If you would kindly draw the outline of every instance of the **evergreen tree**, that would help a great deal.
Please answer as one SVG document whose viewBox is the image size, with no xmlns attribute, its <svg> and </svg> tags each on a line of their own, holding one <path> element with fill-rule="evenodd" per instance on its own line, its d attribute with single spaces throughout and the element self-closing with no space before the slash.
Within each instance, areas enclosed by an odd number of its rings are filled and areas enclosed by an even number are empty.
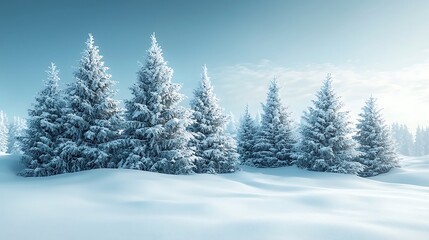
<svg viewBox="0 0 429 240">
<path fill-rule="evenodd" d="M 293 134 L 292 127 L 292 123 L 290 116 L 285 107 L 282 106 L 279 94 L 279 89 L 275 80 L 270 83 L 270 85 L 266 103 L 263 106 L 263 111 L 261 125 L 258 130 L 255 141 L 255 145 L 254 156 L 250 164 L 257 167 L 277 167 L 291 165 L 293 162 L 295 140 Z"/>
<path fill-rule="evenodd" d="M 190 125 L 189 130 L 194 133 L 195 139 L 192 144 L 196 147 L 196 153 L 197 159 L 196 164 L 197 168 L 197 172 L 204 173 L 227 173 L 235 171 L 238 160 L 238 155 L 236 151 L 235 142 L 231 137 L 224 132 L 227 122 L 227 117 L 223 115 L 221 109 L 218 104 L 218 100 L 213 92 L 213 88 L 207 73 L 207 69 L 204 65 L 202 79 L 200 85 L 194 92 L 194 97 L 191 102 L 191 107 L 193 111 L 193 124 Z"/>
<path fill-rule="evenodd" d="M 9 132 L 8 139 L 7 153 L 14 154 L 21 154 L 23 153 L 22 148 L 22 144 L 20 140 L 24 133 L 26 128 L 27 128 L 25 120 L 18 117 L 14 117 L 13 121 L 9 125 L 8 134 Z"/>
<path fill-rule="evenodd" d="M 257 128 L 254 120 L 251 116 L 249 112 L 248 106 L 246 106 L 244 114 L 242 117 L 237 137 L 238 147 L 238 152 L 240 155 L 240 159 L 243 164 L 251 165 L 253 161 L 253 156 L 254 148 L 256 143 L 255 141 L 257 130 Z"/>
<path fill-rule="evenodd" d="M 303 116 L 300 129 L 301 139 L 298 146 L 299 150 L 297 165 L 299 167 L 315 171 L 330 172 L 357 174 L 362 168 L 361 164 L 354 162 L 355 154 L 353 140 L 349 136 L 351 133 L 350 123 L 347 119 L 347 112 L 342 112 L 341 109 L 343 105 L 340 100 L 336 95 L 333 89 L 330 75 L 329 74 L 322 86 L 320 91 L 316 95 L 317 100 L 313 100 L 314 107 L 309 107 Z"/>
<path fill-rule="evenodd" d="M 0 111 L 0 153 L 5 153 L 7 152 L 8 142 L 8 127 L 6 113 L 5 115 L 3 111 Z"/>
<path fill-rule="evenodd" d="M 47 81 L 45 81 L 45 88 L 40 92 L 36 98 L 36 102 L 33 107 L 29 112 L 28 127 L 21 139 L 23 146 L 23 162 L 26 168 L 22 174 L 26 176 L 45 176 L 63 173 L 65 171 L 63 163 L 59 160 L 57 151 L 60 142 L 59 139 L 64 131 L 62 116 L 66 104 L 59 89 L 59 71 L 54 63 L 51 64 L 47 72 L 48 76 Z"/>
<path fill-rule="evenodd" d="M 138 72 L 137 80 L 131 89 L 133 98 L 125 103 L 126 111 L 125 115 L 126 119 L 124 133 L 128 147 L 120 164 L 121 167 L 151 171 L 172 174 L 186 174 L 193 173 L 195 156 L 193 150 L 188 146 L 193 134 L 187 131 L 187 127 L 191 124 L 190 111 L 178 105 L 184 97 L 179 91 L 181 86 L 177 84 L 172 83 L 173 70 L 167 66 L 167 62 L 164 60 L 162 51 L 156 40 L 155 33 L 151 37 L 152 43 L 145 63 Z"/>
<path fill-rule="evenodd" d="M 114 143 L 119 137 L 121 122 L 121 110 L 118 105 L 118 102 L 113 99 L 114 93 L 111 86 L 115 83 L 111 80 L 111 75 L 107 73 L 108 67 L 105 66 L 97 46 L 95 46 L 93 36 L 90 34 L 86 44 L 86 48 L 83 53 L 77 70 L 74 74 L 75 78 L 75 82 L 71 84 L 67 90 L 68 113 L 64 119 L 66 130 L 63 139 L 64 142 L 61 147 L 61 157 L 66 163 L 66 172 L 72 172 L 90 169 L 109 167 L 116 167 L 116 160 L 115 155 L 119 150 Z"/>
<path fill-rule="evenodd" d="M 357 133 L 354 137 L 358 144 L 357 150 L 359 151 L 358 161 L 364 165 L 363 171 L 359 173 L 361 176 L 368 177 L 388 172 L 392 168 L 398 166 L 398 158 L 395 152 L 387 126 L 385 124 L 379 109 L 377 108 L 375 99 L 371 97 L 363 108 L 363 112 L 359 115 L 360 117 L 357 124 Z"/>
</svg>

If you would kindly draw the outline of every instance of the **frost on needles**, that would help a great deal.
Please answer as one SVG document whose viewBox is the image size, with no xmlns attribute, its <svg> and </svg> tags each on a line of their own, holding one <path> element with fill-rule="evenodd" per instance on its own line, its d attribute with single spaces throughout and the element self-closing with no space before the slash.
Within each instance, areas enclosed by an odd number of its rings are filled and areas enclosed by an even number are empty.
<svg viewBox="0 0 429 240">
<path fill-rule="evenodd" d="M 137 79 L 131 89 L 132 97 L 125 102 L 125 111 L 119 107 L 119 103 L 114 99 L 113 82 L 91 34 L 87 42 L 78 67 L 74 74 L 75 81 L 70 84 L 65 92 L 59 89 L 59 71 L 53 63 L 49 68 L 44 89 L 36 96 L 36 102 L 29 111 L 28 129 L 20 136 L 25 123 L 17 118 L 11 128 L 7 126 L 6 116 L 0 111 L 0 152 L 18 153 L 22 150 L 25 169 L 21 174 L 25 176 L 45 176 L 101 168 L 125 168 L 171 174 L 212 173 L 235 173 L 239 162 L 256 167 L 280 167 L 295 164 L 299 167 L 315 171 L 357 174 L 366 177 L 384 173 L 398 166 L 398 160 L 387 129 L 373 99 L 368 100 L 361 115 L 354 140 L 346 112 L 342 111 L 342 103 L 333 90 L 330 75 L 324 82 L 313 103 L 304 114 L 299 131 L 301 135 L 296 139 L 290 114 L 281 102 L 278 84 L 274 79 L 270 84 L 260 121 L 251 117 L 247 106 L 238 130 L 237 139 L 238 146 L 227 130 L 228 118 L 220 108 L 205 66 L 199 86 L 195 90 L 190 103 L 191 109 L 180 106 L 184 96 L 180 92 L 181 85 L 172 82 L 173 72 L 164 59 L 162 50 L 153 33 L 145 62 L 137 72 Z M 420 129 L 416 142 L 420 154 L 425 153 L 429 130 Z M 233 123 L 229 129 L 235 129 Z"/>
<path fill-rule="evenodd" d="M 246 106 L 245 111 L 241 119 L 239 128 L 237 136 L 237 140 L 238 152 L 240 155 L 240 160 L 242 164 L 252 165 L 254 154 L 253 154 L 256 141 L 257 126 L 254 119 L 250 116 L 248 104 Z"/>
<path fill-rule="evenodd" d="M 227 122 L 227 117 L 223 114 L 219 105 L 218 100 L 213 92 L 213 88 L 209 79 L 206 66 L 204 66 L 202 77 L 199 87 L 194 92 L 194 97 L 191 101 L 191 108 L 193 112 L 192 116 L 193 122 L 188 129 L 193 133 L 195 138 L 191 142 L 192 146 L 195 147 L 197 159 L 196 162 L 197 172 L 202 173 L 225 173 L 234 172 L 238 163 L 238 155 L 236 151 L 236 147 L 235 140 L 226 133 L 225 134 L 225 129 Z"/>
<path fill-rule="evenodd" d="M 65 165 L 65 172 L 72 172 L 98 168 L 112 167 L 116 167 L 116 162 L 115 153 L 119 150 L 115 147 L 114 143 L 120 136 L 121 119 L 120 115 L 121 111 L 117 101 L 113 99 L 114 93 L 112 87 L 114 83 L 111 79 L 111 75 L 107 73 L 108 67 L 105 66 L 98 48 L 94 43 L 94 37 L 90 34 L 81 58 L 78 69 L 74 73 L 75 81 L 71 84 L 67 90 L 67 113 L 63 119 L 66 130 L 63 143 L 60 150 L 60 156 Z"/>
<path fill-rule="evenodd" d="M 359 115 L 360 117 L 357 124 L 357 134 L 353 137 L 358 143 L 357 151 L 359 152 L 358 161 L 364 165 L 364 169 L 359 173 L 361 176 L 368 177 L 387 172 L 392 168 L 398 166 L 398 158 L 392 142 L 389 130 L 385 124 L 379 109 L 377 108 L 376 101 L 372 96 L 362 109 L 363 112 Z"/>
<path fill-rule="evenodd" d="M 45 88 L 40 92 L 36 98 L 36 102 L 29 111 L 28 126 L 21 140 L 23 144 L 23 162 L 26 168 L 22 173 L 24 176 L 48 176 L 65 172 L 65 163 L 58 158 L 58 145 L 60 141 L 60 137 L 64 130 L 63 119 L 64 109 L 66 105 L 59 88 L 59 71 L 54 63 L 51 64 L 47 72 L 48 76 L 45 82 Z"/>
<path fill-rule="evenodd" d="M 263 112 L 260 126 L 255 137 L 255 142 L 253 154 L 251 158 L 247 159 L 246 163 L 252 166 L 261 167 L 278 167 L 291 165 L 293 162 L 295 140 L 293 134 L 291 117 L 286 108 L 282 105 L 279 93 L 279 88 L 276 81 L 272 80 L 270 85 L 266 102 L 263 106 Z"/>
<path fill-rule="evenodd" d="M 298 147 L 299 149 L 297 162 L 296 163 L 298 167 L 316 171 L 357 174 L 362 169 L 362 165 L 355 161 L 356 153 L 354 149 L 355 144 L 351 137 L 352 130 L 350 126 L 351 124 L 348 120 L 348 113 L 341 110 L 343 104 L 334 92 L 330 75 L 328 75 L 320 90 L 316 95 L 316 100 L 313 100 L 314 107 L 309 107 L 303 116 L 300 129 L 301 137 Z"/>
<path fill-rule="evenodd" d="M 172 82 L 173 71 L 167 64 L 163 57 L 164 56 L 154 34 L 151 36 L 152 44 L 147 53 L 146 61 L 137 74 L 137 80 L 131 89 L 133 97 L 125 103 L 126 110 L 125 115 L 126 120 L 124 132 L 124 136 L 129 145 L 124 157 L 120 164 L 121 167 L 126 168 L 145 170 L 163 173 L 174 174 L 188 174 L 194 172 L 194 151 L 190 148 L 189 142 L 193 135 L 186 128 L 191 124 L 190 111 L 178 105 L 184 97 L 179 91 L 181 86 Z"/>
</svg>

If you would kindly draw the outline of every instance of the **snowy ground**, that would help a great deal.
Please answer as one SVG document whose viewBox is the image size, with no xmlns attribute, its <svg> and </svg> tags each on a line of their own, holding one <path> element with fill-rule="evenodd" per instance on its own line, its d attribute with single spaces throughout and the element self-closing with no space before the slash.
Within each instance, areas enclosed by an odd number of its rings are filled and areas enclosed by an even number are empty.
<svg viewBox="0 0 429 240">
<path fill-rule="evenodd" d="M 366 179 L 347 175 L 309 172 L 292 167 L 275 169 L 262 169 L 246 168 L 236 174 L 222 175 L 207 175 L 175 176 L 129 170 L 114 170 L 104 169 L 44 178 L 24 178 L 14 175 L 20 168 L 16 156 L 0 156 L 0 240 L 42 239 L 46 240 L 91 239 L 115 240 L 138 239 L 224 239 L 268 239 L 429 239 L 429 158 L 404 158 L 402 167 L 382 176 Z"/>
</svg>

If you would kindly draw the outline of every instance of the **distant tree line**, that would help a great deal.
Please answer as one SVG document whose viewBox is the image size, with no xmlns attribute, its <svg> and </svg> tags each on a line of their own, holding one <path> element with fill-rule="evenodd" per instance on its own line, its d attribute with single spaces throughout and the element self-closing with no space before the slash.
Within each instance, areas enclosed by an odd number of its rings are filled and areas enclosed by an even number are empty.
<svg viewBox="0 0 429 240">
<path fill-rule="evenodd" d="M 421 156 L 429 154 L 429 127 L 424 127 L 418 126 L 416 130 L 415 137 L 411 132 L 407 126 L 403 124 L 394 123 L 391 128 L 393 138 L 398 152 L 406 156 Z"/>
<path fill-rule="evenodd" d="M 227 132 L 228 118 L 219 105 L 205 65 L 199 85 L 194 91 L 189 108 L 178 105 L 184 97 L 179 91 L 181 86 L 172 81 L 173 71 L 164 59 L 162 50 L 153 34 L 144 64 L 137 72 L 137 78 L 131 89 L 132 97 L 125 101 L 125 109 L 121 109 L 114 97 L 113 82 L 91 34 L 88 39 L 78 67 L 74 74 L 74 80 L 64 91 L 59 88 L 59 71 L 53 62 L 47 72 L 48 76 L 43 90 L 39 93 L 33 106 L 29 111 L 28 127 L 19 138 L 22 144 L 24 170 L 21 174 L 25 176 L 45 176 L 101 168 L 124 168 L 172 174 L 213 173 L 231 173 L 237 171 L 239 163 L 264 168 L 281 167 L 295 164 L 300 168 L 316 171 L 355 174 L 366 177 L 384 173 L 397 166 L 398 161 L 390 135 L 374 98 L 368 100 L 362 110 L 357 126 L 357 132 L 353 135 L 347 112 L 342 111 L 343 103 L 333 90 L 331 77 L 328 75 L 311 106 L 304 114 L 300 126 L 296 129 L 287 108 L 282 103 L 277 82 L 273 80 L 269 87 L 266 101 L 262 106 L 261 121 L 252 118 L 247 106 L 237 132 L 237 141 Z"/>
<path fill-rule="evenodd" d="M 22 135 L 26 128 L 26 122 L 23 118 L 15 117 L 10 121 L 9 120 L 4 112 L 0 110 L 0 153 L 17 154 L 22 154 L 22 147 L 21 142 L 17 139 Z"/>
</svg>

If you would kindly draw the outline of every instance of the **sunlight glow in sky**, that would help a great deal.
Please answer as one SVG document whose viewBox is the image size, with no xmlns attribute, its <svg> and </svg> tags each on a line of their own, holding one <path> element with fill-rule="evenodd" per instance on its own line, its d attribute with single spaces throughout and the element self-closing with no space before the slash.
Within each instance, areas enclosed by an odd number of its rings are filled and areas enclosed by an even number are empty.
<svg viewBox="0 0 429 240">
<path fill-rule="evenodd" d="M 358 114 L 362 105 L 371 94 L 376 97 L 388 123 L 395 122 L 405 123 L 414 128 L 418 125 L 429 125 L 429 46 L 429 1 L 405 0 L 298 1 L 274 0 L 166 1 L 105 1 L 85 0 L 65 1 L 43 0 L 0 0 L 0 108 L 10 116 L 26 116 L 37 92 L 41 90 L 46 68 L 52 60 L 61 70 L 63 86 L 73 80 L 73 72 L 78 63 L 88 33 L 92 32 L 119 90 L 117 98 L 123 100 L 130 97 L 129 88 L 135 81 L 139 63 L 143 61 L 150 43 L 149 34 L 156 32 L 158 40 L 164 51 L 166 59 L 174 70 L 174 81 L 183 84 L 183 92 L 190 97 L 200 78 L 201 68 L 206 63 L 216 92 L 225 111 L 234 113 L 238 119 L 247 103 L 254 114 L 261 110 L 260 103 L 264 101 L 269 81 L 276 77 L 281 85 L 282 98 L 298 122 L 302 112 L 310 103 L 327 73 L 332 73 L 335 90 L 343 98 L 346 109 L 351 111 L 352 119 Z"/>
</svg>

